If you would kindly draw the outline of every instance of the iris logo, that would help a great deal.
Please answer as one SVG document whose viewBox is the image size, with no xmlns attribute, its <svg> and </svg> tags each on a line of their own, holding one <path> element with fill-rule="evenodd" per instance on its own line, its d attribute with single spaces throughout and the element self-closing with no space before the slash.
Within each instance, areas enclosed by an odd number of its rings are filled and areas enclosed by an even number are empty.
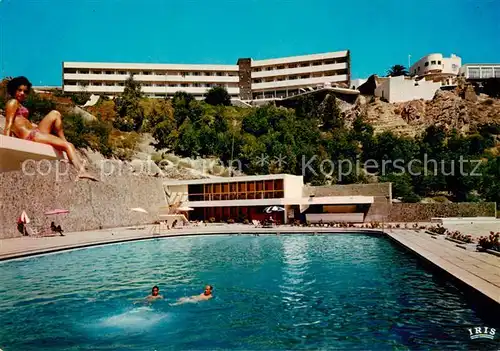
<svg viewBox="0 0 500 351">
<path fill-rule="evenodd" d="M 496 332 L 496 328 L 480 327 L 475 327 L 473 328 L 469 328 L 468 330 L 470 335 L 470 339 L 472 340 L 479 339 L 489 339 L 493 340 L 495 336 Z"/>
</svg>

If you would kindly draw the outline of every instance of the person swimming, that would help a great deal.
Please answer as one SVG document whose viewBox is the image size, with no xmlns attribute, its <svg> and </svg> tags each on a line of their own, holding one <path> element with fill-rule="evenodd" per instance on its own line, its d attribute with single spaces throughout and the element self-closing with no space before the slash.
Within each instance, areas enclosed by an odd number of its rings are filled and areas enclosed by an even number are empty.
<svg viewBox="0 0 500 351">
<path fill-rule="evenodd" d="M 151 295 L 147 296 L 146 299 L 148 301 L 154 301 L 159 299 L 163 299 L 163 296 L 161 295 L 159 295 L 159 288 L 158 286 L 154 286 L 152 289 L 152 291 Z"/>
<path fill-rule="evenodd" d="M 212 292 L 214 287 L 210 285 L 206 285 L 203 293 L 189 297 L 183 297 L 179 299 L 176 303 L 170 305 L 177 305 L 185 303 L 193 303 L 206 300 L 213 298 Z"/>
</svg>

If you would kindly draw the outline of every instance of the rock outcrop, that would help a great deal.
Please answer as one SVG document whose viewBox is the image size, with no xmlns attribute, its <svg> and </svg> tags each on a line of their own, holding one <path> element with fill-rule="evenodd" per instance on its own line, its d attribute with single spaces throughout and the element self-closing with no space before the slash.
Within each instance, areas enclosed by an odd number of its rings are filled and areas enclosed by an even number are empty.
<svg viewBox="0 0 500 351">
<path fill-rule="evenodd" d="M 489 123 L 500 123 L 500 100 L 490 98 L 484 95 L 477 96 L 469 87 L 463 90 L 463 99 L 456 91 L 446 91 L 438 90 L 432 101 L 417 100 L 401 103 L 386 103 L 375 97 L 366 104 L 366 120 L 373 125 L 376 133 L 387 131 L 409 136 L 414 136 L 422 132 L 430 125 L 441 125 L 450 130 L 454 128 L 461 132 L 466 133 L 474 130 L 477 125 Z"/>
</svg>

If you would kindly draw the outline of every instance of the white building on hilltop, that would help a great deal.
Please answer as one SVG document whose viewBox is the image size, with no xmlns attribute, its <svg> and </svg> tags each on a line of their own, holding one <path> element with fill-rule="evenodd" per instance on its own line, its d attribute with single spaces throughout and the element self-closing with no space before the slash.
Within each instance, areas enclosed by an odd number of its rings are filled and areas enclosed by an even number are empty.
<svg viewBox="0 0 500 351">
<path fill-rule="evenodd" d="M 398 102 L 403 102 L 421 99 L 428 100 L 432 100 L 437 90 L 441 88 L 442 84 L 439 82 L 435 82 L 422 79 L 418 81 L 408 77 L 402 76 L 392 77 L 384 78 L 375 90 L 375 96 L 379 97 L 391 103 Z"/>
<path fill-rule="evenodd" d="M 63 91 L 68 92 L 79 92 L 84 91 L 98 95 L 117 95 L 123 92 L 126 79 L 132 74 L 135 80 L 141 84 L 143 93 L 151 97 L 160 97 L 171 96 L 178 91 L 184 91 L 200 98 L 212 87 L 219 85 L 224 86 L 232 97 L 237 97 L 240 90 L 238 86 L 239 81 L 237 65 L 205 65 L 183 64 L 152 64 L 130 63 L 105 63 L 83 62 L 63 62 Z"/>
<path fill-rule="evenodd" d="M 104 63 L 90 62 L 63 62 L 63 91 L 68 92 L 79 92 L 84 91 L 98 95 L 117 95 L 123 92 L 126 79 L 132 74 L 142 87 L 142 91 L 149 97 L 160 97 L 171 96 L 180 90 L 192 94 L 200 100 L 212 86 L 222 86 L 226 88 L 233 99 L 240 99 L 244 101 L 259 100 L 275 100 L 292 96 L 321 87 L 338 85 L 347 88 L 350 80 L 350 52 L 346 50 L 342 51 L 262 60 L 253 60 L 249 58 L 240 58 L 235 65 L 187 64 Z"/>
<path fill-rule="evenodd" d="M 444 57 L 439 53 L 433 53 L 423 57 L 411 66 L 409 72 L 410 76 L 422 76 L 455 77 L 459 74 L 459 70 L 462 63 L 461 58 L 453 54 L 448 58 Z"/>
</svg>

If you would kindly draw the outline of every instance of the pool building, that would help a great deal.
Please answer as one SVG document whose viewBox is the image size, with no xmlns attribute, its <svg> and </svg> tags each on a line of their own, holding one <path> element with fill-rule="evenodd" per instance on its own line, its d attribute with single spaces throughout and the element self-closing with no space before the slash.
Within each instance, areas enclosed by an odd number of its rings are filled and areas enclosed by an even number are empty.
<svg viewBox="0 0 500 351">
<path fill-rule="evenodd" d="M 270 206 L 284 207 L 284 211 L 271 213 L 275 220 L 281 223 L 288 223 L 294 220 L 316 222 L 320 220 L 324 222 L 344 221 L 353 223 L 374 220 L 381 220 L 387 212 L 391 197 L 391 183 L 380 183 L 385 190 L 375 196 L 364 195 L 362 189 L 373 184 L 350 185 L 351 189 L 357 186 L 357 190 L 346 193 L 346 189 L 339 191 L 341 185 L 313 187 L 304 184 L 302 176 L 284 174 L 266 175 L 233 177 L 221 177 L 191 180 L 170 180 L 163 183 L 168 205 L 179 204 L 193 209 L 189 212 L 189 220 L 204 220 L 227 221 L 231 219 L 237 222 L 241 222 L 245 219 L 252 220 L 262 220 L 271 216 L 263 210 Z"/>
</svg>

